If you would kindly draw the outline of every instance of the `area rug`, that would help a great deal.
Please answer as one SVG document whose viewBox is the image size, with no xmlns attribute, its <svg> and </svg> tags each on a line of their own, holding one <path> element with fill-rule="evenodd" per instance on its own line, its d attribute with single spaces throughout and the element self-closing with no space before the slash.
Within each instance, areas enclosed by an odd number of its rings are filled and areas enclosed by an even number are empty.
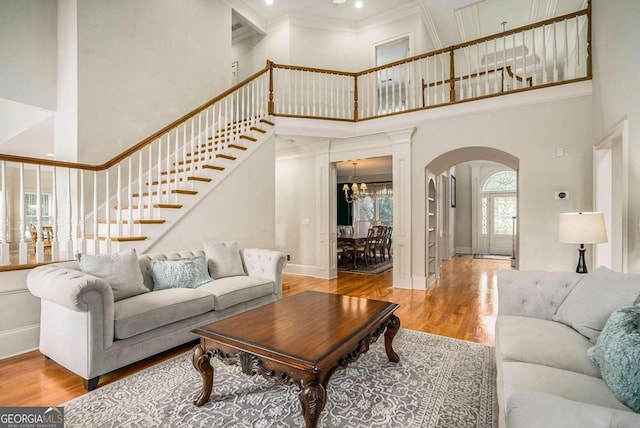
<svg viewBox="0 0 640 428">
<path fill-rule="evenodd" d="M 382 262 L 374 264 L 366 265 L 362 262 L 354 268 L 353 263 L 348 263 L 345 265 L 338 265 L 338 271 L 342 272 L 357 273 L 375 275 L 387 271 L 393 267 L 393 260 L 386 260 Z"/>
<path fill-rule="evenodd" d="M 328 400 L 319 420 L 319 428 L 397 428 L 421 427 L 482 428 L 497 427 L 497 408 L 494 352 L 493 347 L 404 329 L 400 329 L 394 341 L 394 348 L 401 358 L 399 363 L 391 363 L 386 356 L 383 336 L 360 359 L 334 374 L 327 389 Z M 190 352 L 86 394 L 64 405 L 66 427 L 200 427 L 249 428 L 304 427 L 297 389 L 268 381 L 259 376 L 250 377 L 240 372 L 238 367 L 224 365 L 214 359 L 214 386 L 210 401 L 201 407 L 194 407 L 192 401 L 201 387 L 201 379 L 191 364 Z"/>
</svg>

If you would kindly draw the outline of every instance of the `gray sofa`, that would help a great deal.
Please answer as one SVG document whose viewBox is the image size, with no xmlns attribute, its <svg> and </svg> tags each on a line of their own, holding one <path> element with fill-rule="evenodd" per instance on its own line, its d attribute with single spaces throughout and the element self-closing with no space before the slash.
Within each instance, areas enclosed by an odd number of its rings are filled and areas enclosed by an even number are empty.
<svg viewBox="0 0 640 428">
<path fill-rule="evenodd" d="M 194 288 L 174 288 L 154 290 L 154 281 L 148 266 L 155 260 L 179 260 L 205 257 L 205 251 L 199 250 L 143 255 L 137 257 L 145 288 L 141 294 L 114 300 L 115 289 L 106 279 L 82 272 L 80 263 L 75 261 L 51 264 L 33 269 L 28 276 L 27 283 L 30 292 L 41 300 L 40 352 L 83 378 L 87 391 L 96 388 L 101 375 L 197 338 L 191 332 L 194 328 L 277 300 L 282 298 L 282 270 L 286 262 L 286 255 L 280 252 L 261 249 L 245 249 L 238 251 L 242 261 L 240 274 L 215 279 Z"/>
<path fill-rule="evenodd" d="M 598 366 L 590 359 L 588 352 L 598 341 L 598 337 L 610 314 L 620 307 L 637 304 L 640 291 L 640 276 L 620 274 L 602 268 L 586 275 L 563 272 L 498 271 L 498 303 L 495 345 L 500 426 L 512 428 L 557 427 L 571 428 L 640 427 L 640 416 L 618 400 L 605 381 Z"/>
</svg>

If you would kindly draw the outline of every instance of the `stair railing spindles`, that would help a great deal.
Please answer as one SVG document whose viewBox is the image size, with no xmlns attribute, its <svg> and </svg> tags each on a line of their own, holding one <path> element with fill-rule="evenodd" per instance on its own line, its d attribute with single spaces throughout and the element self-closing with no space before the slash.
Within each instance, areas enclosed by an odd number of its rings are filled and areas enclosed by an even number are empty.
<svg viewBox="0 0 640 428">
<path fill-rule="evenodd" d="M 563 65 L 564 63 L 563 72 L 563 80 L 568 80 L 570 76 L 569 75 L 569 71 L 570 67 L 569 63 L 568 40 L 569 36 L 568 25 L 566 18 L 563 22 L 563 30 L 564 34 L 563 39 Z M 576 44 L 576 49 L 578 46 Z M 578 49 L 575 50 L 578 51 Z"/>
<path fill-rule="evenodd" d="M 532 86 L 536 86 L 537 84 L 537 79 L 536 60 L 536 44 L 535 39 L 536 41 L 535 32 L 535 28 L 531 28 L 532 36 Z"/>
<path fill-rule="evenodd" d="M 41 166 L 39 163 L 36 167 L 36 238 L 36 263 L 40 263 L 44 262 L 44 246 L 42 230 L 42 189 L 41 170 Z"/>
<path fill-rule="evenodd" d="M 163 199 L 163 191 L 164 187 L 162 183 L 162 136 L 158 140 L 158 147 L 157 166 L 156 164 L 157 171 L 157 175 L 158 183 L 156 188 L 157 190 L 157 199 L 158 203 L 162 203 Z M 168 179 L 167 182 L 168 185 Z"/>
<path fill-rule="evenodd" d="M 85 199 L 85 189 L 84 170 L 79 170 L 79 182 L 80 190 L 79 207 L 77 216 L 78 218 L 79 233 L 78 242 L 78 252 L 83 254 L 87 252 L 86 236 Z M 71 185 L 71 169 L 68 169 L 67 185 L 69 192 Z M 70 240 L 72 240 L 72 233 L 70 227 L 69 236 Z M 70 258 L 69 249 L 67 247 L 67 258 Z M 69 197 L 68 206 L 72 203 Z"/>
<path fill-rule="evenodd" d="M 522 77 L 523 79 L 522 84 L 523 88 L 528 86 L 527 71 L 527 58 L 525 40 L 525 33 L 523 30 L 521 34 L 522 35 L 523 55 L 523 67 Z"/>
<path fill-rule="evenodd" d="M 10 247 L 8 233 L 8 193 L 6 175 L 6 161 L 2 160 L 0 163 L 0 183 L 2 192 L 0 200 L 0 265 L 10 265 Z"/>
<path fill-rule="evenodd" d="M 553 51 L 552 49 L 553 55 L 553 82 L 557 82 L 558 80 L 558 74 L 557 53 L 557 24 L 553 22 Z"/>
<path fill-rule="evenodd" d="M 134 233 L 134 216 L 133 216 L 135 208 L 133 202 L 133 158 L 131 155 L 128 159 L 128 171 L 127 178 L 128 176 L 127 187 L 128 190 L 127 195 L 127 208 L 128 206 L 127 215 L 127 235 L 132 236 Z"/>
<path fill-rule="evenodd" d="M 517 71 L 516 56 L 516 46 L 515 33 L 513 33 L 512 36 L 512 65 L 511 82 L 512 80 L 511 90 L 515 90 L 517 88 L 516 69 Z"/>
<path fill-rule="evenodd" d="M 110 168 L 105 169 L 105 207 L 104 205 L 106 222 L 105 237 L 104 241 L 105 254 L 110 254 L 112 250 L 111 245 L 111 224 L 110 187 Z M 100 237 L 96 235 L 96 239 L 100 240 Z"/>
<path fill-rule="evenodd" d="M 176 126 L 175 131 L 175 137 L 173 154 L 174 156 L 174 164 L 173 162 L 174 173 L 173 175 L 176 189 L 180 187 L 179 183 L 180 181 L 181 168 L 186 170 L 186 164 L 180 165 L 179 162 L 179 126 Z M 170 202 L 177 203 L 177 194 L 170 194 Z M 170 175 L 168 172 L 168 176 Z"/>
<path fill-rule="evenodd" d="M 497 38 L 493 40 L 494 42 L 494 58 L 493 63 L 494 67 L 493 71 L 494 89 L 494 93 L 498 93 L 499 92 L 497 76 L 498 71 L 497 68 L 497 60 L 498 62 L 497 53 Z"/>
<path fill-rule="evenodd" d="M 484 46 L 484 59 L 485 64 L 484 73 L 485 91 L 485 95 L 489 95 L 490 93 L 489 73 L 488 66 L 488 41 L 485 41 Z"/>
<path fill-rule="evenodd" d="M 139 151 L 138 164 L 138 205 L 137 203 L 138 218 L 142 220 L 145 218 L 144 211 L 143 183 L 143 158 L 144 153 L 142 149 Z"/>
<path fill-rule="evenodd" d="M 52 193 L 51 210 L 52 208 L 51 216 L 52 236 L 50 237 L 51 251 L 51 261 L 59 261 L 60 259 L 59 249 L 58 222 L 58 207 L 57 176 L 57 171 L 54 165 L 52 173 Z M 70 196 L 66 199 L 70 199 Z"/>
<path fill-rule="evenodd" d="M 154 201 L 153 188 L 153 167 L 154 163 L 153 158 L 153 143 L 149 145 L 148 152 L 148 166 L 147 177 L 148 181 L 147 186 L 148 190 L 147 201 L 148 214 L 147 219 L 154 219 L 153 210 Z M 157 189 L 160 185 L 158 184 Z"/>
<path fill-rule="evenodd" d="M 74 258 L 74 242 L 73 235 L 74 237 L 73 222 L 73 215 L 71 192 L 72 169 L 67 167 L 67 179 L 66 188 L 68 197 L 67 198 L 67 213 L 68 211 L 67 227 L 66 259 L 70 259 Z M 76 250 L 77 252 L 86 253 L 86 241 L 84 235 L 84 211 L 81 213 L 76 213 L 78 219 L 82 225 L 82 238 L 81 243 Z M 84 195 L 83 170 L 79 168 L 78 172 L 81 177 L 81 187 L 80 198 L 84 202 Z M 82 205 L 84 208 L 84 203 Z"/>
<path fill-rule="evenodd" d="M 98 170 L 94 171 L 93 184 L 93 241 L 92 246 L 93 254 L 100 254 L 99 246 L 98 235 L 99 230 L 98 219 Z"/>
<path fill-rule="evenodd" d="M 166 135 L 166 159 L 165 157 L 166 184 L 164 196 L 164 203 L 170 203 L 171 191 L 177 183 L 172 184 L 172 180 L 171 167 L 172 167 L 171 158 L 172 151 L 171 150 L 171 129 Z"/>
<path fill-rule="evenodd" d="M 122 236 L 123 226 L 123 220 L 122 213 L 123 209 L 122 200 L 122 194 L 121 167 L 121 163 L 118 163 L 116 167 L 116 231 L 115 236 Z M 107 217 L 106 229 L 110 231 L 112 225 Z M 107 192 L 107 204 L 110 195 Z M 107 206 L 107 212 L 110 212 L 110 207 Z"/>
<path fill-rule="evenodd" d="M 25 182 L 24 163 L 21 162 L 19 168 L 19 241 L 19 264 L 27 264 L 28 260 L 28 247 L 25 238 L 25 233 L 27 229 L 25 220 L 25 197 L 24 186 Z"/>
<path fill-rule="evenodd" d="M 547 57 L 546 44 L 547 46 L 546 37 L 546 28 L 544 24 L 542 27 L 542 55 L 541 53 L 542 59 L 542 84 L 546 84 L 548 79 L 547 68 Z"/>
</svg>

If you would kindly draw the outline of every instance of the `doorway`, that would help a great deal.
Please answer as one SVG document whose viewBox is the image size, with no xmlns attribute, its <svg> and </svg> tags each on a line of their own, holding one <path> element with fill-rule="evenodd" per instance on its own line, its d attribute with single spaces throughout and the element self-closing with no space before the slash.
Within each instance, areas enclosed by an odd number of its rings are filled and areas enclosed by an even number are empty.
<svg viewBox="0 0 640 428">
<path fill-rule="evenodd" d="M 386 114 L 392 112 L 403 111 L 406 107 L 406 101 L 409 88 L 409 70 L 406 64 L 399 65 L 385 68 L 377 72 L 377 80 L 378 84 L 377 97 L 377 108 L 378 114 Z M 410 56 L 410 40 L 408 35 L 403 37 L 375 45 L 375 65 L 379 66 L 388 64 L 405 59 Z"/>
</svg>

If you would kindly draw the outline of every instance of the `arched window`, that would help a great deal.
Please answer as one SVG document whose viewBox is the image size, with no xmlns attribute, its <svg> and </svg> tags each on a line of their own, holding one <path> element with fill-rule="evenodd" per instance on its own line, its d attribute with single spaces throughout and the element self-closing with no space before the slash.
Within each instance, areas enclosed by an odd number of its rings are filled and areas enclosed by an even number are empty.
<svg viewBox="0 0 640 428">
<path fill-rule="evenodd" d="M 482 192 L 517 192 L 517 176 L 515 171 L 501 171 L 491 175 L 484 183 L 482 187 Z"/>
</svg>

